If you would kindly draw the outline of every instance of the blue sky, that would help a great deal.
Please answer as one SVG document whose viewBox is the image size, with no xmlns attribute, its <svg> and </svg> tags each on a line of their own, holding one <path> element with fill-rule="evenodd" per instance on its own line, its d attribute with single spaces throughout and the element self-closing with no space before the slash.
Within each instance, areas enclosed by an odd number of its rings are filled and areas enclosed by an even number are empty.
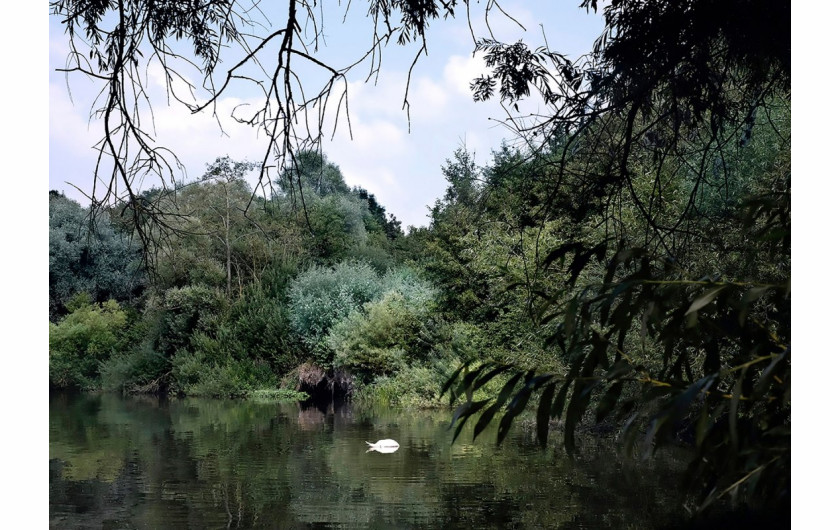
<svg viewBox="0 0 840 530">
<path fill-rule="evenodd" d="M 468 83 L 483 71 L 483 58 L 471 56 L 474 47 L 462 8 L 454 19 L 434 21 L 428 36 L 428 55 L 421 58 L 412 75 L 409 93 L 411 108 L 411 130 L 402 104 L 407 70 L 418 48 L 410 45 L 405 50 L 391 44 L 386 50 L 377 82 L 364 82 L 368 69 L 362 64 L 348 77 L 349 115 L 353 140 L 346 125 L 340 125 L 334 139 L 323 143 L 324 154 L 340 167 L 348 184 L 365 187 L 405 225 L 427 225 L 428 206 L 443 195 L 446 185 L 439 168 L 461 144 L 475 154 L 477 162 L 482 165 L 511 133 L 494 122 L 506 116 L 498 101 L 473 103 Z M 60 190 L 83 203 L 84 196 L 67 183 L 71 183 L 90 195 L 96 152 L 91 148 L 101 136 L 101 122 L 89 119 L 92 102 L 101 85 L 76 75 L 68 77 L 54 70 L 65 63 L 68 47 L 62 26 L 54 16 L 49 19 L 49 121 L 50 188 Z M 150 93 L 160 96 L 152 102 L 157 143 L 171 148 L 186 166 L 186 181 L 200 177 L 206 165 L 220 155 L 242 160 L 261 160 L 265 145 L 254 129 L 233 122 L 227 117 L 236 105 L 255 100 L 258 94 L 239 89 L 221 101 L 218 113 L 225 135 L 211 114 L 193 115 L 179 105 L 167 105 L 162 91 L 154 91 L 160 80 L 153 69 L 149 78 Z M 528 44 L 541 45 L 545 38 L 552 49 L 575 59 L 588 50 L 603 28 L 602 16 L 578 8 L 579 2 L 504 1 L 501 6 L 528 30 L 524 31 L 495 9 L 489 17 L 495 37 L 507 43 L 522 39 Z M 345 22 L 341 23 L 345 8 L 337 3 L 324 6 L 326 42 L 318 54 L 329 64 L 344 66 L 358 57 L 370 40 L 371 25 L 362 2 L 353 2 Z M 472 21 L 476 37 L 488 36 L 484 21 L 483 4 L 472 7 Z"/>
</svg>

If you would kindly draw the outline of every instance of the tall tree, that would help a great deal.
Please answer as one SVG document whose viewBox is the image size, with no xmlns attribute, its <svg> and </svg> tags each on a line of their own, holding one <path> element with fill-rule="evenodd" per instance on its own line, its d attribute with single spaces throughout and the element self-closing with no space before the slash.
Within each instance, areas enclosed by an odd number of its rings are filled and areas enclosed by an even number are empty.
<svg viewBox="0 0 840 530">
<path fill-rule="evenodd" d="M 216 225 L 219 229 L 208 233 L 223 246 L 226 275 L 226 292 L 229 297 L 231 292 L 233 260 L 233 244 L 257 229 L 253 226 L 247 226 L 243 229 L 242 225 L 247 223 L 246 210 L 251 197 L 243 175 L 253 168 L 254 164 L 243 162 L 235 162 L 226 157 L 218 159 L 208 167 L 201 181 L 213 183 L 207 191 L 208 202 L 202 214 L 211 218 L 203 224 L 207 230 Z"/>
<path fill-rule="evenodd" d="M 90 209 L 86 209 L 74 201 L 55 191 L 49 191 L 49 297 L 50 320 L 55 320 L 65 312 L 65 304 L 75 295 L 86 291 L 95 302 L 104 302 L 111 298 L 121 301 L 128 301 L 140 294 L 145 284 L 145 274 L 142 268 L 140 249 L 130 236 L 115 228 L 107 215 L 95 215 Z"/>
</svg>

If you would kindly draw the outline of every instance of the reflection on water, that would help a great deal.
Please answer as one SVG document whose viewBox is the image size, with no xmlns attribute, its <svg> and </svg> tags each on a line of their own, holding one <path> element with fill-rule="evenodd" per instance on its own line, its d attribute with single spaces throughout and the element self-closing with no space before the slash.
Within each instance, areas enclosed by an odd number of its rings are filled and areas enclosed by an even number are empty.
<svg viewBox="0 0 840 530">
<path fill-rule="evenodd" d="M 643 465 L 623 461 L 613 450 L 590 450 L 573 462 L 556 446 L 543 451 L 526 429 L 513 430 L 503 446 L 498 449 L 489 435 L 470 444 L 468 435 L 452 445 L 448 413 L 425 411 L 400 412 L 352 407 L 302 408 L 298 405 L 196 399 L 160 400 L 154 398 L 57 394 L 50 401 L 50 521 L 53 528 L 649 528 L 664 523 L 681 508 L 676 489 L 679 462 L 664 460 Z M 383 443 L 381 450 L 368 452 L 367 440 L 399 440 L 399 451 Z"/>
</svg>

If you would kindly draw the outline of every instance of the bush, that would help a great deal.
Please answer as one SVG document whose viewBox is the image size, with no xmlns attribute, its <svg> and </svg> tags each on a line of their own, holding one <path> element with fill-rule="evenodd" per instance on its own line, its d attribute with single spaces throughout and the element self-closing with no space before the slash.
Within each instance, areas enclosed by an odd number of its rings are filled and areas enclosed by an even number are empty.
<svg viewBox="0 0 840 530">
<path fill-rule="evenodd" d="M 104 361 L 100 368 L 101 384 L 102 390 L 129 393 L 149 391 L 154 392 L 159 391 L 163 384 L 161 377 L 168 369 L 169 363 L 165 357 L 151 349 L 150 344 L 142 344 L 133 351 L 125 353 L 119 353 Z"/>
<path fill-rule="evenodd" d="M 382 300 L 365 304 L 363 312 L 355 312 L 334 326 L 327 340 L 327 344 L 335 353 L 335 366 L 343 366 L 360 375 L 364 381 L 369 381 L 372 376 L 391 373 L 397 370 L 412 357 L 417 357 L 419 352 L 414 348 L 417 335 L 422 325 L 423 309 L 411 308 L 403 295 L 391 290 Z"/>
<path fill-rule="evenodd" d="M 252 288 L 234 304 L 226 322 L 219 332 L 221 342 L 239 359 L 261 360 L 269 363 L 275 372 L 282 373 L 287 372 L 299 363 L 299 347 L 294 339 L 286 308 L 282 305 L 280 300 L 271 298 L 257 288 Z"/>
<path fill-rule="evenodd" d="M 316 361 L 323 366 L 330 366 L 332 362 L 332 352 L 325 348 L 322 341 L 334 324 L 362 308 L 363 304 L 380 296 L 382 292 L 382 285 L 379 277 L 369 265 L 361 263 L 341 263 L 332 268 L 315 266 L 300 275 L 289 285 L 289 316 L 291 327 L 314 356 Z"/>
<path fill-rule="evenodd" d="M 119 342 L 121 333 L 126 326 L 127 316 L 116 301 L 110 300 L 102 304 L 90 304 L 81 296 L 69 305 L 75 309 L 57 324 L 49 323 L 49 357 L 50 384 L 60 388 L 77 388 L 87 390 L 99 388 L 99 364 L 108 359 L 114 352 Z"/>
<path fill-rule="evenodd" d="M 440 389 L 446 380 L 446 376 L 429 367 L 423 366 L 411 366 L 392 375 L 381 375 L 375 378 L 373 382 L 358 391 L 355 399 L 360 402 L 371 402 L 385 404 L 395 407 L 416 409 L 425 408 L 436 408 L 444 406 L 449 402 L 439 399 Z"/>
<path fill-rule="evenodd" d="M 393 373 L 413 361 L 427 360 L 434 346 L 434 341 L 428 340 L 433 333 L 428 329 L 427 320 L 429 319 L 431 303 L 434 297 L 434 290 L 407 269 L 388 272 L 382 281 L 384 295 L 381 299 L 364 304 L 362 311 L 356 311 L 332 327 L 326 343 L 335 354 L 334 366 L 347 368 L 357 374 L 367 383 L 375 376 Z"/>
<path fill-rule="evenodd" d="M 204 351 L 189 352 L 185 350 L 179 350 L 172 359 L 172 392 L 185 395 L 221 398 L 234 397 L 244 397 L 254 390 L 277 387 L 278 380 L 266 363 L 229 358 L 212 361 Z"/>
<path fill-rule="evenodd" d="M 177 350 L 188 347 L 194 333 L 204 333 L 208 335 L 215 335 L 226 305 L 226 300 L 221 291 L 203 286 L 189 286 L 169 289 L 163 295 L 162 300 L 150 302 L 148 316 L 157 322 L 157 328 L 152 331 L 154 349 L 168 357 L 173 355 Z"/>
<path fill-rule="evenodd" d="M 279 401 L 304 401 L 310 398 L 308 394 L 291 389 L 281 388 L 276 389 L 260 389 L 251 391 L 246 395 L 251 400 L 268 402 Z"/>
<path fill-rule="evenodd" d="M 400 267 L 387 272 L 382 279 L 382 293 L 394 292 L 399 293 L 404 299 L 406 304 L 411 307 L 417 309 L 421 308 L 425 311 L 435 298 L 437 293 L 433 286 L 428 282 L 419 278 L 415 272 L 411 269 L 406 267 Z"/>
</svg>

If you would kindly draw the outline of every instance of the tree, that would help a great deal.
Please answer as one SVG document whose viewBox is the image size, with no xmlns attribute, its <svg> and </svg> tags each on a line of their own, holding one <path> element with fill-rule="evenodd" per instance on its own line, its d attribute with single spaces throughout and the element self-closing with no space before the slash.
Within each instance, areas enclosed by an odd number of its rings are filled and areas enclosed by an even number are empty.
<svg viewBox="0 0 840 530">
<path fill-rule="evenodd" d="M 201 213 L 210 218 L 203 223 L 205 230 L 212 230 L 213 225 L 219 228 L 209 233 L 223 246 L 226 272 L 226 294 L 231 297 L 231 289 L 233 258 L 233 246 L 237 240 L 246 237 L 249 233 L 257 230 L 253 221 L 249 223 L 246 215 L 249 196 L 247 185 L 244 180 L 244 172 L 253 169 L 254 164 L 243 162 L 233 162 L 227 157 L 217 159 L 209 166 L 202 180 L 215 183 L 207 190 L 208 203 Z"/>
<path fill-rule="evenodd" d="M 640 443 L 648 452 L 679 434 L 690 439 L 696 452 L 686 478 L 701 490 L 700 509 L 724 498 L 763 509 L 784 510 L 790 501 L 790 180 L 790 5 L 783 2 L 638 2 L 616 1 L 604 9 L 607 27 L 584 68 L 545 48 L 530 51 L 525 45 L 483 41 L 478 44 L 494 74 L 474 81 L 475 99 L 499 98 L 513 104 L 535 90 L 550 108 L 545 120 L 518 125 L 532 157 L 555 182 L 542 200 L 542 225 L 556 218 L 568 221 L 567 240 L 547 253 L 543 266 L 563 267 L 567 275 L 560 293 L 533 293 L 541 298 L 540 320 L 555 330 L 550 340 L 571 361 L 568 370 L 555 373 L 493 363 L 463 366 L 446 387 L 468 399 L 455 413 L 459 433 L 469 417 L 480 415 L 473 434 L 481 433 L 495 415 L 501 416 L 496 438 L 501 441 L 533 396 L 536 402 L 537 436 L 545 443 L 551 418 L 562 418 L 566 447 L 574 452 L 576 430 L 587 418 L 618 423 L 630 449 Z M 468 396 L 502 373 L 511 376 L 498 399 L 473 402 Z"/>
<path fill-rule="evenodd" d="M 77 203 L 54 191 L 50 191 L 49 200 L 50 219 L 49 253 L 50 317 L 52 321 L 65 313 L 65 304 L 78 293 L 87 293 L 97 302 L 104 302 L 111 298 L 121 301 L 129 301 L 141 292 L 145 284 L 139 249 L 129 236 L 114 227 L 106 215 L 94 216 L 95 212 L 83 208 Z"/>
<path fill-rule="evenodd" d="M 318 196 L 323 197 L 330 194 L 346 194 L 350 192 L 350 188 L 346 184 L 339 168 L 336 164 L 329 162 L 326 156 L 313 150 L 307 150 L 295 154 L 290 160 L 284 175 L 277 179 L 278 186 L 283 194 L 288 195 L 302 194 L 304 188 L 312 191 Z"/>
<path fill-rule="evenodd" d="M 95 187 L 90 196 L 97 205 L 124 201 L 145 244 L 150 236 L 149 219 L 166 228 L 166 213 L 158 202 L 143 200 L 139 187 L 143 177 L 157 174 L 163 187 L 176 180 L 174 171 L 181 167 L 177 158 L 163 146 L 156 145 L 153 127 L 144 117 L 150 100 L 145 82 L 148 69 L 160 68 L 166 81 L 167 98 L 197 113 L 206 110 L 215 113 L 218 100 L 244 85 L 263 98 L 262 106 L 249 114 L 236 114 L 235 119 L 261 129 L 268 139 L 261 164 L 259 186 L 271 186 L 270 169 L 274 167 L 279 176 L 286 176 L 289 169 L 300 176 L 297 153 L 319 152 L 320 142 L 330 125 L 337 128 L 341 115 L 328 116 L 331 105 L 341 109 L 348 120 L 347 74 L 368 64 L 368 79 L 375 77 L 382 57 L 382 48 L 393 41 L 402 46 L 417 43 L 416 61 L 426 49 L 426 30 L 432 19 L 454 15 L 456 1 L 448 0 L 421 2 L 401 0 L 371 1 L 368 13 L 372 35 L 371 46 L 356 60 L 345 66 L 326 65 L 314 53 L 323 43 L 323 7 L 308 0 L 288 2 L 284 12 L 265 5 L 265 10 L 230 0 L 213 0 L 199 4 L 188 2 L 154 2 L 147 0 L 119 0 L 106 3 L 88 0 L 52 0 L 50 6 L 51 14 L 62 19 L 71 49 L 65 72 L 81 75 L 102 86 L 102 94 L 91 114 L 100 118 L 103 136 L 97 147 L 101 155 L 95 171 L 107 184 L 101 194 Z M 201 79 L 200 85 L 191 85 L 187 72 L 197 71 Z M 407 95 L 403 107 L 409 112 Z M 312 39 L 305 33 L 312 29 Z"/>
</svg>

